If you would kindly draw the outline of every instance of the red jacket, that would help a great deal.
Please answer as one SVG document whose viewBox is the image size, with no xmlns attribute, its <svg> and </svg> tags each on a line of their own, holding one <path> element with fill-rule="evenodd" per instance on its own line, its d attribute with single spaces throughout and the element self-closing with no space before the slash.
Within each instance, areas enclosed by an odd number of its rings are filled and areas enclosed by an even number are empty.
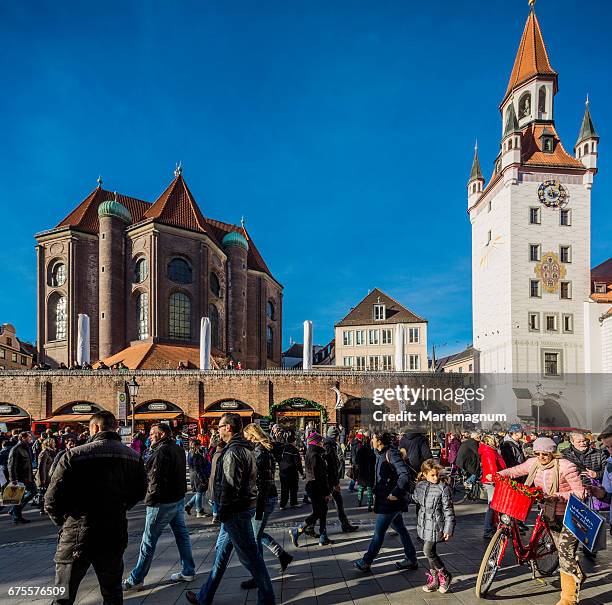
<svg viewBox="0 0 612 605">
<path fill-rule="evenodd" d="M 506 465 L 501 455 L 497 451 L 496 449 L 484 443 L 480 443 L 478 453 L 481 461 L 482 475 L 481 482 L 484 484 L 493 482 L 487 479 L 488 474 L 493 475 L 499 471 L 506 468 Z"/>
</svg>

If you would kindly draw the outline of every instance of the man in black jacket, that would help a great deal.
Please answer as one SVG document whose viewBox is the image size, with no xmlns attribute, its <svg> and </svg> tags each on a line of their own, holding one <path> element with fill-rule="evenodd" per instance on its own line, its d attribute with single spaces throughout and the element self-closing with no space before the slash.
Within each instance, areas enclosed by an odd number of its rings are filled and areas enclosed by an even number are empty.
<svg viewBox="0 0 612 605">
<path fill-rule="evenodd" d="M 426 460 L 433 458 L 428 440 L 423 433 L 417 432 L 406 433 L 400 440 L 399 445 L 399 450 L 414 480 L 420 471 L 422 463 Z"/>
<path fill-rule="evenodd" d="M 570 435 L 570 446 L 563 450 L 562 456 L 570 461 L 576 466 L 585 485 L 592 485 L 592 480 L 602 481 L 603 475 L 607 465 L 608 454 L 605 449 L 601 449 L 591 448 L 583 433 L 573 432 Z"/>
<path fill-rule="evenodd" d="M 34 496 L 37 492 L 33 474 L 31 446 L 32 442 L 32 435 L 28 432 L 22 432 L 19 436 L 19 441 L 10 451 L 7 462 L 8 474 L 8 480 L 14 484 L 21 482 L 25 485 L 25 491 L 20 504 L 12 507 L 10 513 L 14 524 L 24 524 L 29 522 L 22 514 L 23 509 L 26 505 Z"/>
<path fill-rule="evenodd" d="M 468 480 L 476 481 L 481 476 L 481 469 L 480 460 L 478 454 L 478 450 L 480 443 L 478 439 L 480 434 L 476 432 L 472 432 L 469 438 L 462 442 L 459 448 L 455 462 L 457 467 L 468 475 Z"/>
<path fill-rule="evenodd" d="M 123 604 L 121 580 L 123 569 L 123 556 L 128 540 L 126 512 L 145 496 L 146 488 L 146 474 L 138 454 L 122 443 L 117 431 L 117 419 L 107 410 L 92 415 L 89 426 L 91 437 L 87 443 L 69 450 L 58 463 L 45 496 L 45 510 L 55 524 L 61 527 L 55 558 L 56 568 L 55 585 L 64 589 L 64 593 L 53 602 L 57 605 L 72 605 L 76 598 L 78 588 L 90 565 L 94 566 L 105 605 Z"/>
<path fill-rule="evenodd" d="M 501 444 L 500 449 L 500 453 L 507 467 L 510 468 L 523 463 L 526 459 L 521 442 L 523 435 L 523 431 L 520 424 L 512 424 L 508 429 L 507 434 Z"/>
<path fill-rule="evenodd" d="M 340 520 L 342 532 L 346 533 L 356 531 L 359 527 L 351 524 L 345 512 L 343 500 L 340 487 L 341 470 L 343 466 L 343 455 L 339 443 L 339 428 L 332 426 L 327 430 L 327 437 L 323 439 L 322 445 L 325 450 L 325 455 L 327 470 L 328 480 L 331 491 L 331 495 L 336 505 L 339 520 Z"/>
<path fill-rule="evenodd" d="M 150 430 L 151 452 L 146 464 L 148 484 L 145 500 L 146 507 L 146 521 L 141 544 L 139 559 L 129 576 L 123 583 L 124 591 L 141 590 L 144 586 L 144 580 L 151 566 L 157 542 L 164 529 L 170 525 L 176 540 L 181 562 L 181 571 L 171 575 L 170 579 L 175 582 L 182 581 L 191 582 L 195 577 L 195 565 L 192 554 L 190 535 L 184 520 L 184 497 L 187 490 L 186 475 L 186 460 L 185 451 L 174 442 L 169 424 L 158 423 L 153 425 Z"/>
<path fill-rule="evenodd" d="M 189 603 L 200 605 L 210 605 L 213 601 L 234 549 L 240 561 L 258 584 L 258 605 L 275 605 L 275 596 L 270 577 L 253 531 L 252 519 L 255 515 L 257 498 L 256 485 L 256 462 L 252 447 L 242 434 L 242 420 L 238 414 L 228 413 L 221 417 L 219 423 L 219 436 L 226 444 L 219 457 L 214 472 L 214 500 L 218 507 L 218 515 L 221 525 L 215 548 L 215 559 L 208 579 L 197 594 L 188 590 L 185 595 Z"/>
</svg>

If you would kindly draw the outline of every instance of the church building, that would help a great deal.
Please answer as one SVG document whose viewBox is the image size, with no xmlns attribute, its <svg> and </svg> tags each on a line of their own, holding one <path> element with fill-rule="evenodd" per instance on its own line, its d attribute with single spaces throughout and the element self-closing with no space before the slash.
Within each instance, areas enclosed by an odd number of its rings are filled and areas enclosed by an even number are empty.
<svg viewBox="0 0 612 605">
<path fill-rule="evenodd" d="M 38 332 L 37 336 L 39 359 L 56 368 L 61 362 L 69 366 L 76 361 L 78 314 L 87 314 L 90 319 L 91 359 L 125 363 L 131 369 L 147 368 L 168 369 L 178 366 L 197 367 L 200 317 L 210 317 L 212 354 L 223 365 L 231 360 L 245 368 L 260 369 L 281 367 L 282 286 L 273 276 L 243 224 L 239 226 L 204 217 L 178 167 L 173 180 L 154 203 L 104 190 L 100 178 L 96 188 L 54 228 L 37 234 Z"/>
</svg>

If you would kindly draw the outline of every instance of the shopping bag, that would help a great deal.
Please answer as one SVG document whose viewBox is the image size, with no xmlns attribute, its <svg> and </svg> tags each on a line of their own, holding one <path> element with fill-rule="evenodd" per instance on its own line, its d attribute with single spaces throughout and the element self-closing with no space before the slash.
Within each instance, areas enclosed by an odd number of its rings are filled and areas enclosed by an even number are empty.
<svg viewBox="0 0 612 605">
<path fill-rule="evenodd" d="M 13 484 L 9 482 L 4 488 L 2 495 L 2 505 L 6 506 L 11 505 L 19 505 L 23 498 L 25 491 L 25 485 L 22 483 Z"/>
</svg>

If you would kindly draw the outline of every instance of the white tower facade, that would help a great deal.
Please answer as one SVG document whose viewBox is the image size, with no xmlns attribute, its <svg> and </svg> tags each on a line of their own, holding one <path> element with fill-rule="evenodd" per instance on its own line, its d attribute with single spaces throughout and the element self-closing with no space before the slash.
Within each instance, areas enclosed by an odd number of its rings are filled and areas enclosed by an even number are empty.
<svg viewBox="0 0 612 605">
<path fill-rule="evenodd" d="M 557 93 L 557 72 L 551 67 L 538 20 L 532 6 L 525 26 L 506 93 L 500 105 L 502 137 L 492 176 L 486 186 L 473 167 L 468 186 L 468 211 L 472 227 L 473 343 L 479 354 L 480 373 L 504 373 L 537 375 L 550 387 L 570 374 L 584 372 L 584 328 L 583 304 L 590 294 L 590 243 L 591 187 L 596 170 L 598 141 L 587 110 L 573 156 L 565 150 L 555 128 L 554 98 Z M 517 417 L 531 417 L 531 403 L 517 410 Z"/>
</svg>

